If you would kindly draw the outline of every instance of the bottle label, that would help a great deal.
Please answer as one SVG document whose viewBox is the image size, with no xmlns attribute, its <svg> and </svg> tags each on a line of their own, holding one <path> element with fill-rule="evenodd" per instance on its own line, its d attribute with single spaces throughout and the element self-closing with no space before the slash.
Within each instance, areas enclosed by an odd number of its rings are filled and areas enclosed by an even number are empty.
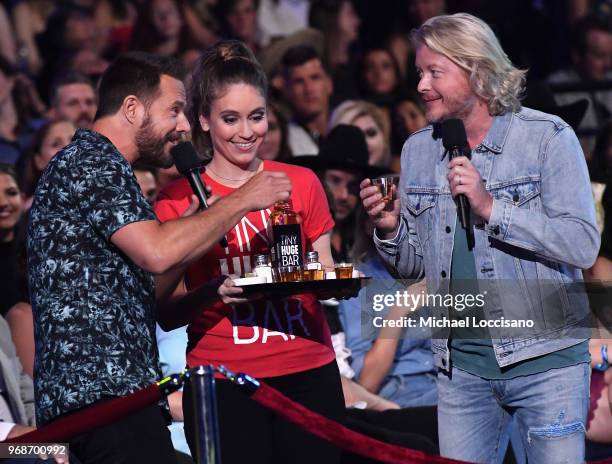
<svg viewBox="0 0 612 464">
<path fill-rule="evenodd" d="M 277 266 L 302 266 L 302 260 L 301 228 L 299 224 L 286 224 L 284 225 L 277 225 L 273 226 L 274 247 L 274 251 L 273 255 Z"/>
</svg>

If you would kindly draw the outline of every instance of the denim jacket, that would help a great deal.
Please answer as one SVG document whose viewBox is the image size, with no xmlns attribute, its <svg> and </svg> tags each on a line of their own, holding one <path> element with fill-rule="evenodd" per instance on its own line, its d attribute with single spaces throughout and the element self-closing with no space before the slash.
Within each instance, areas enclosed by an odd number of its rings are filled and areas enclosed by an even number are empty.
<svg viewBox="0 0 612 464">
<path fill-rule="evenodd" d="M 536 329 L 510 333 L 501 329 L 489 328 L 497 361 L 501 367 L 569 347 L 588 337 L 588 300 L 584 291 L 575 291 L 570 284 L 581 282 L 581 270 L 590 267 L 596 259 L 600 241 L 584 154 L 573 130 L 558 117 L 523 107 L 519 112 L 496 116 L 482 143 L 472 149 L 472 160 L 494 201 L 489 222 L 472 215 L 475 240 L 474 256 L 479 285 L 486 285 L 487 295 L 483 309 L 486 319 L 529 319 L 538 321 Z M 451 195 L 447 177 L 449 160 L 435 126 L 429 126 L 411 135 L 403 147 L 399 195 L 401 203 L 400 226 L 395 238 L 382 240 L 375 236 L 375 244 L 382 258 L 404 278 L 428 277 L 428 292 L 448 292 L 456 218 L 456 205 Z M 450 353 L 448 339 L 451 329 L 445 329 L 431 341 L 437 367 L 448 369 Z M 448 310 L 432 308 L 433 315 L 440 318 L 447 317 Z"/>
</svg>

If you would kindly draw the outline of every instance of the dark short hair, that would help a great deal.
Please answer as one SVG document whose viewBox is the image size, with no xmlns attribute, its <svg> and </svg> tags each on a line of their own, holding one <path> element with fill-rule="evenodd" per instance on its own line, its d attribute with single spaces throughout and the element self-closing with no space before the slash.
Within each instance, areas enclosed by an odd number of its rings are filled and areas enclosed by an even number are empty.
<svg viewBox="0 0 612 464">
<path fill-rule="evenodd" d="M 321 62 L 322 66 L 327 74 L 329 74 L 329 70 L 323 58 L 317 52 L 315 48 L 309 45 L 296 45 L 296 46 L 289 48 L 283 56 L 281 63 L 282 65 L 283 75 L 286 77 L 290 69 L 304 64 L 312 60 L 317 59 Z"/>
<path fill-rule="evenodd" d="M 83 84 L 88 85 L 94 90 L 94 85 L 91 79 L 87 76 L 81 73 L 75 71 L 71 71 L 61 75 L 61 76 L 54 81 L 51 90 L 51 104 L 56 105 L 58 101 L 59 90 L 63 87 L 68 85 L 77 84 Z"/>
<path fill-rule="evenodd" d="M 184 71 L 180 63 L 173 58 L 150 54 L 143 52 L 129 52 L 116 59 L 107 69 L 101 77 L 98 88 L 98 107 L 95 120 L 114 114 L 118 111 L 126 97 L 133 94 L 148 106 L 159 91 L 159 87 L 162 75 L 167 75 L 182 81 L 184 77 Z"/>
</svg>

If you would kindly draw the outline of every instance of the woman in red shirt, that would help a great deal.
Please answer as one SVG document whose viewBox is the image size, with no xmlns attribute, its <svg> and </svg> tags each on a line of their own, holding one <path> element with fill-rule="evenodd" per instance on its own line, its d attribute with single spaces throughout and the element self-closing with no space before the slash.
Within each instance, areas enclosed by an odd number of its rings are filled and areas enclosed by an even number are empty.
<svg viewBox="0 0 612 464">
<path fill-rule="evenodd" d="M 234 372 L 244 372 L 268 383 L 296 401 L 329 417 L 341 418 L 344 408 L 341 385 L 329 331 L 322 309 L 314 295 L 306 294 L 248 301 L 238 296 L 241 291 L 226 281 L 219 291 L 223 298 L 189 313 L 187 360 L 189 366 L 222 364 Z M 268 129 L 266 110 L 267 79 L 250 51 L 239 41 L 224 41 L 205 51 L 196 65 L 188 98 L 188 115 L 192 127 L 194 143 L 201 153 L 210 153 L 210 160 L 200 176 L 216 197 L 228 195 L 262 170 L 286 172 L 292 182 L 291 205 L 301 217 L 304 250 L 318 250 L 321 263 L 331 267 L 330 234 L 334 224 L 323 189 L 316 175 L 308 169 L 268 160 L 262 160 L 256 156 Z M 219 378 L 217 388 L 222 457 L 224 462 L 255 462 L 330 463 L 339 461 L 339 451 L 327 443 L 276 417 L 250 399 L 229 382 Z M 197 262 L 188 267 L 172 298 L 180 298 L 214 280 L 230 274 L 241 275 L 254 267 L 254 255 L 270 251 L 269 228 L 271 209 L 249 212 L 227 235 L 229 247 L 215 246 Z M 155 207 L 159 220 L 164 221 L 179 217 L 189 208 L 192 191 L 184 178 L 163 189 Z M 186 388 L 184 399 L 185 429 L 191 448 L 194 443 L 190 391 Z"/>
</svg>

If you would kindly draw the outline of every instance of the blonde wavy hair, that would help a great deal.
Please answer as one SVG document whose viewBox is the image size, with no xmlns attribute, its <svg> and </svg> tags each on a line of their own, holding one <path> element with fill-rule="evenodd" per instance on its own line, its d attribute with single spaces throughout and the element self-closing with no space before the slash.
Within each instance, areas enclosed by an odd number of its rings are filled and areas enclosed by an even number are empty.
<svg viewBox="0 0 612 464">
<path fill-rule="evenodd" d="M 475 94 L 488 102 L 488 110 L 491 115 L 498 115 L 510 111 L 518 111 L 521 107 L 520 101 L 524 93 L 526 71 L 514 67 L 490 27 L 480 19 L 465 12 L 451 15 L 444 15 L 431 18 L 418 28 L 412 31 L 411 37 L 415 47 L 423 44 L 433 51 L 443 55 L 468 73 L 471 87 Z"/>
<path fill-rule="evenodd" d="M 383 156 L 379 164 L 387 167 L 391 159 L 390 142 L 390 124 L 389 119 L 382 109 L 367 101 L 361 100 L 346 100 L 336 107 L 330 116 L 330 120 L 328 126 L 329 130 L 340 124 L 344 124 L 353 125 L 356 120 L 364 116 L 370 116 L 381 131 L 385 142 L 385 147 Z"/>
</svg>

